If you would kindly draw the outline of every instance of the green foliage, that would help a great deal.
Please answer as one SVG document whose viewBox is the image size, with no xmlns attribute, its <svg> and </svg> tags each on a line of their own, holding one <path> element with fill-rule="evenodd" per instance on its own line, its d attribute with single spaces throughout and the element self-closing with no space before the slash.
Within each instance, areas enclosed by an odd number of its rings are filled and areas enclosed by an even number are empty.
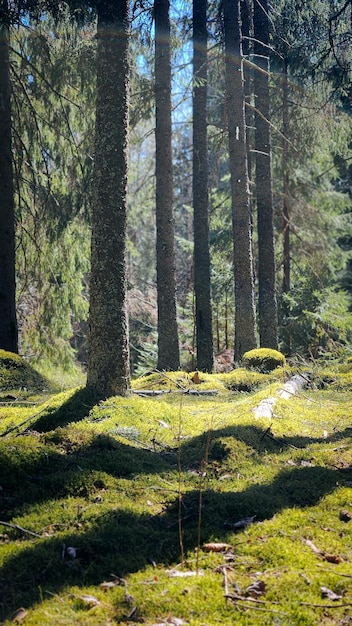
<svg viewBox="0 0 352 626">
<path fill-rule="evenodd" d="M 242 358 L 242 362 L 244 366 L 249 369 L 253 368 L 259 371 L 264 372 L 269 372 L 274 369 L 278 367 L 284 367 L 286 363 L 284 355 L 280 352 L 276 350 L 267 348 L 259 348 L 248 351 L 244 354 Z"/>
<path fill-rule="evenodd" d="M 291 292 L 282 296 L 281 305 L 284 309 L 283 313 L 281 332 L 281 338 L 283 349 L 288 352 L 298 353 L 318 357 L 332 358 L 349 352 L 349 345 L 352 335 L 352 317 L 349 311 L 349 298 L 345 292 L 337 291 L 327 288 L 319 290 L 315 277 L 306 275 L 297 287 L 292 288 Z"/>
<path fill-rule="evenodd" d="M 88 309 L 86 287 L 86 278 L 89 267 L 89 231 L 87 222 L 91 195 L 93 112 L 89 104 L 94 98 L 94 29 L 88 28 L 79 30 L 63 12 L 61 22 L 57 23 L 47 15 L 34 25 L 20 26 L 11 34 L 14 112 L 13 126 L 16 170 L 17 268 L 18 313 L 21 351 L 42 360 L 43 358 L 64 369 L 72 365 L 74 352 L 70 344 L 75 325 L 86 318 Z"/>
</svg>

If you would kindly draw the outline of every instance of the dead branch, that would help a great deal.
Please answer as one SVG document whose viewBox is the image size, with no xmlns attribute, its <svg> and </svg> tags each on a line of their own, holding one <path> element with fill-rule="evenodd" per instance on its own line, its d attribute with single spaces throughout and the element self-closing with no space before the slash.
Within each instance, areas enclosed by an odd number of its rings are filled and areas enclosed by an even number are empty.
<svg viewBox="0 0 352 626">
<path fill-rule="evenodd" d="M 12 432 L 16 431 L 17 430 L 22 426 L 29 422 L 40 414 L 48 408 L 48 404 L 47 404 L 38 411 L 27 418 L 24 421 L 17 425 L 10 428 L 9 428 L 2 433 L 0 433 L 0 437 L 4 437 Z"/>
<path fill-rule="evenodd" d="M 267 607 L 262 607 L 256 606 L 249 604 L 242 604 L 245 602 L 251 601 L 254 603 L 265 603 L 264 601 L 260 601 L 256 599 L 248 597 L 239 596 L 235 594 L 228 594 L 224 597 L 231 600 L 236 603 L 237 608 L 246 609 L 272 613 L 287 616 L 287 613 L 275 609 L 271 609 Z"/>
<path fill-rule="evenodd" d="M 149 389 L 149 390 L 145 389 L 137 390 L 134 389 L 130 391 L 136 395 L 148 397 L 153 396 L 159 396 L 172 393 L 176 394 L 193 395 L 208 395 L 212 396 L 218 394 L 218 390 L 214 389 L 213 390 L 191 389 L 182 389 L 174 390 L 170 389 L 162 390 L 153 390 Z"/>
<path fill-rule="evenodd" d="M 34 532 L 24 528 L 19 525 L 6 522 L 0 520 L 0 525 L 1 525 L 14 529 L 18 530 L 22 532 L 38 538 L 42 538 L 42 535 L 40 535 Z"/>
<path fill-rule="evenodd" d="M 320 608 L 324 609 L 328 608 L 331 609 L 340 608 L 344 608 L 350 606 L 352 606 L 352 602 L 339 604 L 330 604 L 332 605 L 326 604 L 317 604 L 306 602 L 300 602 L 300 605 L 308 606 L 314 608 Z"/>
</svg>

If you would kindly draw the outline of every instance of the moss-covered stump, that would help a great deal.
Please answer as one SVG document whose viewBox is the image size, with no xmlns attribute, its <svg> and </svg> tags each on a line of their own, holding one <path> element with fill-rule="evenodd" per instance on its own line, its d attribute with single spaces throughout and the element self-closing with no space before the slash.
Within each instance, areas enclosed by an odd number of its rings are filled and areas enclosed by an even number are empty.
<svg viewBox="0 0 352 626">
<path fill-rule="evenodd" d="M 18 354 L 12 353 L 4 350 L 0 350 L 0 392 L 13 390 L 42 391 L 49 388 L 50 386 L 49 382 L 42 376 Z"/>
<path fill-rule="evenodd" d="M 260 348 L 247 351 L 242 358 L 242 364 L 247 369 L 253 369 L 265 373 L 269 372 L 279 367 L 284 367 L 286 362 L 285 357 L 282 353 L 276 350 L 267 348 Z"/>
</svg>

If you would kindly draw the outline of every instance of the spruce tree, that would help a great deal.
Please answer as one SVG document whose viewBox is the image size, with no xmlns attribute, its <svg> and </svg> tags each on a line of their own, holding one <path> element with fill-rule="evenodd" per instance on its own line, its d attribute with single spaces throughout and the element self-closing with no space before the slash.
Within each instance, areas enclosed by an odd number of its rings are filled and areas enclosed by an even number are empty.
<svg viewBox="0 0 352 626">
<path fill-rule="evenodd" d="M 269 25 L 268 4 L 267 0 L 255 0 L 253 17 L 254 31 L 254 48 L 255 62 L 258 69 L 254 71 L 255 115 L 255 162 L 257 218 L 258 228 L 258 305 L 260 346 L 277 349 L 278 339 L 278 328 L 276 289 L 276 277 L 274 239 L 274 219 L 273 210 L 271 136 L 270 117 L 270 99 L 269 84 L 270 70 L 269 47 Z"/>
<path fill-rule="evenodd" d="M 112 4 L 108 0 L 98 4 L 97 55 L 97 85 L 93 206 L 92 225 L 90 300 L 88 372 L 87 377 L 87 388 L 102 398 L 117 394 L 126 395 L 130 385 L 128 330 L 126 299 L 126 209 L 128 130 L 129 64 L 128 52 L 129 20 L 129 0 Z"/>
<path fill-rule="evenodd" d="M 206 20 L 207 8 L 207 0 L 193 0 L 193 196 L 194 218 L 194 277 L 197 368 L 202 371 L 212 372 L 214 366 L 210 277 L 209 227 L 208 212 L 208 159 L 207 136 L 207 24 Z"/>
<path fill-rule="evenodd" d="M 176 303 L 176 290 L 173 203 L 173 169 L 172 146 L 171 103 L 170 14 L 170 0 L 155 0 L 154 5 L 155 33 L 155 90 L 156 124 L 155 133 L 156 147 L 156 232 L 158 319 L 158 370 L 177 370 L 180 366 L 180 361 Z"/>
<path fill-rule="evenodd" d="M 0 135 L 0 260 L 0 348 L 17 353 L 18 349 L 18 337 L 15 298 L 15 234 L 12 147 L 11 100 L 10 96 L 11 92 L 9 52 L 9 34 L 8 25 L 0 23 L 0 92 L 1 96 Z"/>
<path fill-rule="evenodd" d="M 240 361 L 245 352 L 256 347 L 256 328 L 254 294 L 253 261 L 249 191 L 248 170 L 247 165 L 243 73 L 240 20 L 240 0 L 223 0 L 223 16 L 225 48 L 226 82 L 226 110 L 228 125 L 229 151 L 231 182 L 232 217 L 233 229 L 235 300 L 235 361 Z"/>
</svg>

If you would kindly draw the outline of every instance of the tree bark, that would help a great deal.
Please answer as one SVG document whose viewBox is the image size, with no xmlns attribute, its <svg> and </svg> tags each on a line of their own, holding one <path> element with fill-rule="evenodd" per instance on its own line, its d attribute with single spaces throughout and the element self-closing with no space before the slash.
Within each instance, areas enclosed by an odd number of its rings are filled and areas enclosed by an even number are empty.
<svg viewBox="0 0 352 626">
<path fill-rule="evenodd" d="M 239 361 L 245 352 L 256 347 L 256 333 L 252 245 L 248 174 L 246 152 L 246 140 L 242 55 L 240 36 L 240 0 L 223 0 L 223 17 L 225 41 L 226 84 L 227 88 L 226 98 L 228 125 L 231 186 L 234 253 L 235 311 L 235 361 Z"/>
<path fill-rule="evenodd" d="M 289 119 L 288 86 L 288 65 L 285 63 L 283 78 L 283 88 L 282 95 L 283 99 L 282 114 L 283 141 L 282 158 L 283 194 L 283 211 L 282 215 L 283 233 L 283 265 L 284 269 L 283 274 L 283 292 L 287 294 L 290 290 L 291 259 L 290 240 L 290 217 L 289 194 L 289 182 L 288 159 L 288 148 L 287 137 L 289 137 Z"/>
<path fill-rule="evenodd" d="M 250 3 L 250 0 L 241 0 L 240 8 L 241 12 L 242 49 L 243 59 L 249 60 L 253 52 L 253 46 L 252 42 L 253 34 L 253 27 Z M 254 124 L 254 114 L 251 106 L 245 106 L 246 141 L 247 147 L 247 165 L 249 182 L 251 185 L 252 169 L 253 132 Z M 243 71 L 244 85 L 244 91 L 245 103 L 252 104 L 252 98 L 253 94 L 252 85 L 252 70 L 248 64 L 244 63 Z M 251 220 L 253 211 L 252 202 L 250 196 L 251 206 Z"/>
<path fill-rule="evenodd" d="M 126 395 L 130 384 L 127 310 L 126 305 L 126 214 L 129 86 L 128 32 L 129 28 L 128 0 L 119 0 L 119 3 L 100 2 L 98 6 L 97 53 L 97 89 L 93 208 L 92 223 L 89 345 L 87 387 L 102 399 L 112 395 Z"/>
<path fill-rule="evenodd" d="M 196 309 L 196 333 L 197 369 L 208 372 L 212 372 L 214 367 L 214 355 L 212 329 L 211 287 L 210 268 L 208 194 L 208 156 L 207 133 L 207 23 L 207 0 L 193 0 L 193 196 L 194 218 L 194 282 Z"/>
<path fill-rule="evenodd" d="M 11 89 L 9 51 L 9 30 L 4 26 L 0 26 L 0 348 L 16 353 L 18 352 L 18 336 L 15 295 L 16 290 L 15 277 L 15 227 L 13 173 L 12 152 L 11 103 Z"/>
<path fill-rule="evenodd" d="M 274 239 L 272 180 L 272 169 L 269 78 L 270 72 L 269 45 L 269 28 L 268 5 L 267 0 L 254 1 L 254 48 L 255 62 L 258 70 L 254 72 L 255 111 L 255 148 L 256 170 L 256 189 L 258 236 L 258 305 L 260 346 L 277 349 L 278 341 L 278 321 L 276 291 L 276 277 Z"/>
<path fill-rule="evenodd" d="M 180 366 L 176 303 L 175 255 L 174 244 L 172 140 L 171 109 L 171 70 L 169 0 L 155 0 L 154 5 L 155 33 L 155 81 L 156 127 L 155 133 L 156 147 L 156 233 L 158 320 L 158 370 L 177 370 Z"/>
</svg>

